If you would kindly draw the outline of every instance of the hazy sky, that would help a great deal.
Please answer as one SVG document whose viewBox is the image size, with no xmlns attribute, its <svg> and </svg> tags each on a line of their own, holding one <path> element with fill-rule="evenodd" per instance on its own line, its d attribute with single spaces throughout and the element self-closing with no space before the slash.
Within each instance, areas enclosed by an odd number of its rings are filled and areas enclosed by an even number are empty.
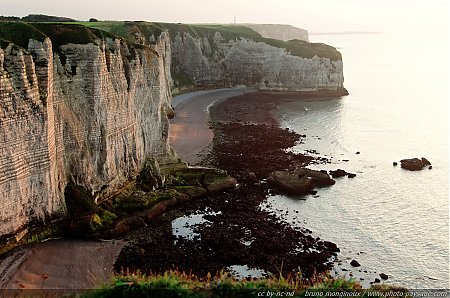
<svg viewBox="0 0 450 298">
<path fill-rule="evenodd" d="M 159 1 L 139 0 L 124 0 L 118 1 L 96 0 L 72 0 L 68 1 L 54 0 L 0 0 L 0 15 L 7 15 L 24 16 L 31 13 L 37 13 L 71 17 L 77 19 L 86 20 L 93 17 L 103 20 L 139 20 L 192 23 L 231 23 L 236 16 L 237 22 L 260 23 L 274 23 L 289 24 L 314 31 L 383 31 L 394 25 L 407 27 L 421 23 L 425 26 L 434 25 L 432 27 L 445 26 L 444 30 L 448 30 L 448 0 L 229 0 L 225 1 L 209 0 L 184 1 L 180 0 L 163 0 Z"/>
</svg>

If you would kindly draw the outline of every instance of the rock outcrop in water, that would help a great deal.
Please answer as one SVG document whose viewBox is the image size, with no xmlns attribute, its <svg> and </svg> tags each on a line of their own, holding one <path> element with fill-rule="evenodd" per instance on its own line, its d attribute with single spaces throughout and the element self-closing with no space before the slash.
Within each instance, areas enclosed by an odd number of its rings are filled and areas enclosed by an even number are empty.
<svg viewBox="0 0 450 298">
<path fill-rule="evenodd" d="M 103 33 L 80 26 L 48 24 L 30 26 L 23 23 L 0 24 L 0 74 L 0 204 L 0 236 L 13 235 L 33 224 L 46 221 L 55 216 L 65 213 L 64 191 L 67 185 L 80 185 L 97 198 L 102 198 L 117 190 L 128 180 L 136 175 L 147 158 L 152 158 L 161 163 L 169 162 L 175 157 L 167 141 L 169 123 L 166 114 L 171 112 L 170 74 L 168 70 L 170 66 L 170 42 L 166 33 L 160 36 L 153 47 L 139 46 L 111 37 L 105 37 Z"/>
<path fill-rule="evenodd" d="M 423 169 L 428 166 L 429 166 L 429 169 L 431 169 L 431 164 L 426 158 L 422 157 L 421 159 L 418 158 L 404 159 L 400 161 L 401 165 L 401 168 L 412 171 L 419 171 Z"/>
</svg>

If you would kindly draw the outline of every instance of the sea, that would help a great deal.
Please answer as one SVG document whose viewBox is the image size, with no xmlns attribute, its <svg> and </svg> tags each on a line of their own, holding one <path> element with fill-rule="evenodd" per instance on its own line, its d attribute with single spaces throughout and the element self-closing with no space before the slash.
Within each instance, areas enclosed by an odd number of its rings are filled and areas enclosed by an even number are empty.
<svg viewBox="0 0 450 298">
<path fill-rule="evenodd" d="M 448 166 L 449 108 L 449 82 L 448 41 L 447 31 L 440 32 L 394 31 L 345 34 L 311 35 L 310 42 L 321 42 L 335 46 L 343 54 L 345 85 L 349 92 L 348 96 L 326 101 L 290 101 L 278 106 L 277 115 L 282 125 L 307 136 L 303 143 L 295 146 L 292 150 L 304 153 L 308 150 L 316 150 L 318 155 L 329 157 L 332 163 L 312 165 L 314 169 L 342 169 L 358 175 L 354 178 L 338 178 L 335 186 L 319 189 L 316 196 L 310 195 L 303 199 L 285 196 L 269 196 L 265 206 L 286 215 L 281 218 L 295 226 L 310 228 L 316 236 L 336 243 L 341 250 L 339 263 L 334 270 L 337 275 L 360 280 L 367 286 L 384 272 L 389 278 L 383 283 L 403 286 L 412 289 L 449 289 L 449 170 Z M 412 172 L 393 166 L 393 162 L 412 157 L 425 157 L 432 163 L 432 169 Z M 357 260 L 362 267 L 354 267 L 349 264 L 353 260 Z"/>
</svg>

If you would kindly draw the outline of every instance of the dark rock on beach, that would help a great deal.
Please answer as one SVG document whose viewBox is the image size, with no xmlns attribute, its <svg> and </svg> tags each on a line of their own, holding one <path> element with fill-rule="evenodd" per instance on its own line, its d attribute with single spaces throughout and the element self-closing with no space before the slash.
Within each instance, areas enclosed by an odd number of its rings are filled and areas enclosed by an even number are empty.
<svg viewBox="0 0 450 298">
<path fill-rule="evenodd" d="M 272 185 L 287 193 L 292 194 L 301 195 L 308 194 L 315 186 L 312 179 L 307 176 L 299 177 L 298 172 L 280 171 L 275 171 L 270 174 L 268 178 L 268 182 Z"/>
<path fill-rule="evenodd" d="M 384 274 L 385 273 L 380 273 L 379 275 L 381 279 L 386 280 L 388 279 L 388 275 Z"/>
<path fill-rule="evenodd" d="M 291 194 L 302 195 L 310 193 L 311 194 L 316 194 L 316 191 L 312 191 L 316 187 L 323 187 L 332 185 L 336 184 L 334 180 L 330 178 L 328 174 L 320 171 L 311 170 L 310 169 L 303 168 L 295 171 L 277 171 L 273 172 L 269 175 L 268 182 L 272 185 L 287 193 Z"/>
<path fill-rule="evenodd" d="M 352 260 L 350 263 L 351 266 L 356 267 L 360 267 L 361 266 L 359 262 L 355 260 Z"/>
<path fill-rule="evenodd" d="M 333 170 L 329 171 L 331 176 L 334 178 L 338 178 L 346 176 L 347 172 L 341 169 L 336 169 L 338 170 Z"/>
<path fill-rule="evenodd" d="M 401 168 L 412 171 L 419 171 L 426 167 L 426 166 L 430 166 L 431 164 L 426 158 L 422 157 L 421 159 L 418 158 L 404 159 L 400 161 L 401 165 Z"/>
<path fill-rule="evenodd" d="M 331 170 L 329 171 L 330 175 L 334 178 L 338 178 L 346 176 L 349 178 L 353 178 L 356 177 L 356 174 L 352 173 L 349 173 L 344 170 L 340 169 L 336 169 L 338 170 Z"/>
</svg>

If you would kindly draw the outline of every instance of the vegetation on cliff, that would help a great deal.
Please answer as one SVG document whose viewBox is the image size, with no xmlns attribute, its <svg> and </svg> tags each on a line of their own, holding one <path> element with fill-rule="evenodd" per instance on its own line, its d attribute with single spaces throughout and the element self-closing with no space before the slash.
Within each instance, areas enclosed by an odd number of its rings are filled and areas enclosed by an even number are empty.
<svg viewBox="0 0 450 298">
<path fill-rule="evenodd" d="M 203 24 L 178 24 L 170 23 L 136 22 L 80 22 L 77 24 L 82 24 L 88 27 L 104 30 L 127 39 L 134 40 L 137 35 L 143 36 L 147 38 L 151 36 L 157 38 L 163 31 L 168 30 L 172 40 L 179 34 L 189 33 L 194 38 L 206 38 L 212 41 L 217 31 L 225 41 L 234 40 L 242 38 L 250 39 L 256 42 L 264 42 L 275 47 L 284 48 L 293 55 L 306 58 L 311 58 L 315 56 L 329 58 L 334 61 L 342 59 L 341 55 L 334 47 L 319 43 L 313 43 L 297 40 L 285 41 L 267 38 L 262 37 L 259 33 L 245 26 L 237 25 Z"/>
<path fill-rule="evenodd" d="M 39 41 L 43 41 L 45 39 L 46 35 L 42 32 L 37 29 L 32 25 L 27 23 L 21 22 L 8 22 L 0 21 L 0 39 L 3 39 L 5 42 L 0 46 L 3 48 L 7 45 L 6 42 L 12 42 L 13 43 L 25 49 L 29 48 L 28 47 L 29 39 L 34 39 Z"/>
<path fill-rule="evenodd" d="M 161 297 L 268 297 L 276 296 L 291 297 L 322 296 L 327 295 L 333 297 L 364 296 L 368 297 L 367 293 L 370 292 L 370 297 L 385 297 L 385 293 L 389 293 L 391 297 L 403 297 L 407 291 L 404 289 L 385 286 L 375 286 L 368 290 L 364 290 L 358 282 L 341 278 L 322 277 L 316 276 L 312 279 L 306 280 L 296 276 L 286 278 L 282 276 L 271 276 L 261 279 L 248 279 L 238 280 L 229 274 L 222 271 L 215 276 L 207 275 L 204 279 L 191 274 L 181 273 L 177 271 L 167 271 L 162 274 L 140 275 L 142 274 L 122 275 L 116 276 L 112 282 L 102 288 L 87 294 L 83 297 L 150 297 L 154 295 Z"/>
</svg>

